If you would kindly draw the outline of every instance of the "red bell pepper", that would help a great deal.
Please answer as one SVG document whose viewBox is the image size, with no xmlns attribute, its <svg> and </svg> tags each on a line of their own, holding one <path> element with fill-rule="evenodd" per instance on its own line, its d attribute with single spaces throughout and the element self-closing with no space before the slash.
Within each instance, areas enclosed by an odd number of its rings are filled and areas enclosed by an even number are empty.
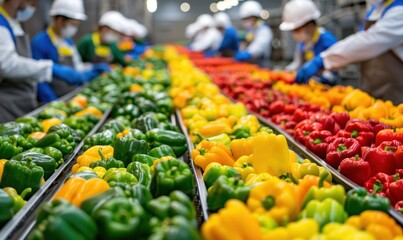
<svg viewBox="0 0 403 240">
<path fill-rule="evenodd" d="M 332 117 L 325 115 L 322 114 L 322 115 L 317 121 L 323 125 L 323 129 L 332 132 L 334 134 L 335 134 L 340 131 L 340 127 Z"/>
<path fill-rule="evenodd" d="M 396 165 L 396 167 L 397 169 L 401 169 L 403 172 L 403 146 L 399 146 L 395 153 Z"/>
<path fill-rule="evenodd" d="M 396 203 L 394 207 L 396 211 L 397 211 L 402 214 L 403 214 L 403 201 L 400 201 Z"/>
<path fill-rule="evenodd" d="M 276 114 L 283 113 L 285 109 L 285 105 L 283 101 L 282 101 L 279 100 L 275 101 L 271 103 L 270 104 L 268 109 L 271 116 L 275 115 Z"/>
<path fill-rule="evenodd" d="M 403 169 L 396 169 L 396 173 L 399 174 L 400 178 L 402 178 L 403 180 Z"/>
<path fill-rule="evenodd" d="M 350 115 L 347 113 L 344 112 L 340 113 L 332 113 L 331 112 L 330 117 L 332 117 L 340 127 L 342 129 L 344 129 L 347 123 L 350 119 Z"/>
<path fill-rule="evenodd" d="M 326 162 L 336 169 L 339 167 L 341 161 L 346 158 L 353 157 L 356 155 L 359 155 L 361 151 L 361 147 L 359 143 L 356 139 L 350 138 L 336 138 L 333 142 L 328 145 L 326 156 Z"/>
<path fill-rule="evenodd" d="M 323 159 L 326 157 L 326 153 L 327 147 L 330 144 L 326 142 L 325 139 L 333 135 L 332 134 L 331 132 L 326 130 L 321 130 L 323 131 L 315 131 L 311 132 L 307 137 L 306 135 L 305 141 L 306 147 L 309 149 L 318 156 Z"/>
<path fill-rule="evenodd" d="M 303 121 L 307 119 L 309 119 L 310 115 L 310 113 L 306 111 L 300 110 L 302 109 L 298 109 L 293 113 L 292 120 L 298 123 Z"/>
<path fill-rule="evenodd" d="M 347 124 L 344 130 L 351 133 L 351 137 L 357 139 L 361 146 L 370 146 L 374 141 L 375 136 L 373 132 L 372 133 L 372 128 L 370 124 L 364 121 L 360 120 L 350 120 Z"/>
<path fill-rule="evenodd" d="M 365 161 L 357 155 L 355 157 L 347 158 L 343 160 L 340 164 L 339 172 L 357 184 L 364 187 L 364 183 L 370 178 L 371 171 L 369 163 Z"/>
<path fill-rule="evenodd" d="M 387 190 L 386 195 L 389 199 L 393 207 L 397 202 L 398 202 L 403 200 L 403 179 L 400 179 L 400 178 L 399 174 L 395 174 L 393 177 L 393 182 L 390 183 Z"/>
<path fill-rule="evenodd" d="M 401 144 L 395 140 L 390 142 L 383 142 L 380 146 L 366 150 L 362 158 L 369 163 L 371 168 L 371 176 L 373 176 L 380 172 L 388 174 L 394 174 L 396 170 L 396 161 L 395 157 L 394 152 L 397 148 L 396 144 Z"/>
<path fill-rule="evenodd" d="M 384 123 L 382 123 L 376 120 L 371 119 L 366 121 L 372 126 L 372 130 L 375 136 L 382 130 L 386 129 L 390 129 L 391 127 L 388 125 Z"/>
<path fill-rule="evenodd" d="M 304 120 L 296 125 L 294 129 L 294 138 L 305 145 L 306 136 L 308 136 L 311 132 L 316 131 L 321 131 L 323 128 L 322 124 L 315 122 L 314 122 L 311 120 Z"/>
<path fill-rule="evenodd" d="M 389 187 L 389 184 L 394 181 L 393 180 L 394 176 L 383 173 L 379 173 L 372 177 L 364 183 L 364 187 L 366 188 L 368 192 L 381 195 L 381 196 L 386 197 L 386 193 Z"/>
<path fill-rule="evenodd" d="M 377 135 L 376 136 L 376 140 L 375 142 L 377 146 L 381 144 L 381 143 L 385 141 L 389 141 L 396 140 L 403 144 L 403 129 L 386 129 L 379 131 Z"/>
</svg>

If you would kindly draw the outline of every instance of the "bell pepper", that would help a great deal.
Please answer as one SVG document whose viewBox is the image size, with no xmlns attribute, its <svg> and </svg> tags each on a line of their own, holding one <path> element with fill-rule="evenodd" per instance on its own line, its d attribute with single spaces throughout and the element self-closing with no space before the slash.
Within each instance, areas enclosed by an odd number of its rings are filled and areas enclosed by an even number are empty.
<svg viewBox="0 0 403 240">
<path fill-rule="evenodd" d="M 96 195 L 93 196 L 87 199 L 82 202 L 80 208 L 90 216 L 92 216 L 96 210 L 109 201 L 115 198 L 124 197 L 126 197 L 124 190 L 119 187 L 113 187 L 100 194 Z"/>
<path fill-rule="evenodd" d="M 394 176 L 383 173 L 379 173 L 369 179 L 364 183 L 364 185 L 368 192 L 375 194 L 378 194 L 382 196 L 386 196 L 386 192 L 388 188 L 390 183 L 394 181 Z"/>
<path fill-rule="evenodd" d="M 234 128 L 234 131 L 230 134 L 234 139 L 238 139 L 247 138 L 251 136 L 251 134 L 250 130 L 248 126 L 240 126 L 236 128 Z"/>
<path fill-rule="evenodd" d="M 93 178 L 100 178 L 100 177 L 95 170 L 87 167 L 80 167 L 77 171 L 77 172 L 73 174 L 68 178 L 81 178 L 87 180 Z M 106 170 L 105 171 L 106 173 Z"/>
<path fill-rule="evenodd" d="M 121 116 L 129 120 L 135 119 L 136 118 L 140 115 L 140 111 L 139 107 L 133 104 L 128 104 L 124 106 L 117 106 L 113 109 L 112 116 L 115 117 Z"/>
<path fill-rule="evenodd" d="M 47 134 L 49 134 L 53 132 L 57 132 L 60 131 L 64 134 L 66 135 L 67 131 L 73 137 L 76 143 L 77 143 L 81 142 L 82 138 L 76 131 L 65 124 L 57 124 L 59 125 L 52 126 L 47 132 Z"/>
<path fill-rule="evenodd" d="M 319 231 L 319 226 L 318 222 L 313 219 L 301 219 L 301 220 L 294 222 L 290 223 L 285 227 L 278 227 L 273 229 L 264 234 L 264 239 L 313 239 L 313 238 Z"/>
<path fill-rule="evenodd" d="M 25 116 L 27 117 L 20 117 L 15 120 L 16 123 L 23 123 L 27 124 L 31 126 L 34 132 L 39 132 L 43 131 L 43 129 L 37 118 L 33 117 Z"/>
<path fill-rule="evenodd" d="M 8 122 L 9 123 L 0 124 L 0 136 L 5 136 L 20 135 L 25 136 L 35 131 L 33 129 L 29 124 L 24 123 Z"/>
<path fill-rule="evenodd" d="M 305 177 L 307 175 L 320 176 L 327 170 L 323 167 L 311 162 L 310 160 L 306 159 L 304 159 L 301 163 L 297 162 L 295 162 L 291 163 L 290 168 L 290 172 L 295 179 L 301 179 Z M 329 182 L 333 181 L 332 180 L 332 175 L 328 174 L 325 180 Z"/>
<path fill-rule="evenodd" d="M 209 210 L 213 211 L 217 211 L 222 208 L 223 208 L 226 202 L 231 199 L 237 199 L 241 201 L 246 202 L 251 188 L 249 186 L 245 186 L 245 183 L 238 177 L 232 177 L 220 176 L 208 190 L 207 203 Z"/>
<path fill-rule="evenodd" d="M 246 186 L 252 186 L 259 183 L 264 182 L 274 177 L 268 173 L 262 173 L 258 174 L 252 173 L 250 174 L 249 174 L 245 181 Z"/>
<path fill-rule="evenodd" d="M 63 123 L 75 130 L 77 131 L 80 130 L 84 133 L 87 134 L 94 126 L 95 125 L 91 122 L 85 117 L 70 116 L 64 120 Z M 86 135 L 82 136 L 83 137 Z"/>
<path fill-rule="evenodd" d="M 61 129 L 53 132 L 49 132 L 42 138 L 37 142 L 37 147 L 42 147 L 42 148 L 50 146 L 54 147 L 58 149 L 64 154 L 71 154 L 73 151 L 76 145 L 75 140 L 71 133 L 67 130 L 65 130 Z"/>
<path fill-rule="evenodd" d="M 85 116 L 89 116 L 87 115 L 93 116 L 99 119 L 100 119 L 104 116 L 103 115 L 102 111 L 97 108 L 93 106 L 88 106 L 90 107 L 85 108 L 82 110 L 78 112 L 74 113 L 73 117 L 74 116 L 79 116 L 77 117 Z"/>
<path fill-rule="evenodd" d="M 89 167 L 91 168 L 102 167 L 106 169 L 107 170 L 113 168 L 124 168 L 125 166 L 125 164 L 121 161 L 114 158 L 110 158 L 106 159 L 105 156 L 102 151 L 102 148 L 98 148 L 98 152 L 101 159 L 100 161 L 95 161 L 90 163 Z"/>
<path fill-rule="evenodd" d="M 146 154 L 134 154 L 132 158 L 132 162 L 138 162 L 146 164 L 151 167 L 152 166 L 153 166 L 154 161 L 158 159 L 157 158 L 150 156 Z"/>
<path fill-rule="evenodd" d="M 77 207 L 80 207 L 81 203 L 85 200 L 95 195 L 102 193 L 106 191 L 110 188 L 107 182 L 101 179 L 97 178 L 92 178 L 87 180 L 82 178 L 69 178 L 56 194 L 53 199 L 54 201 L 59 199 L 63 199 L 69 202 Z"/>
<path fill-rule="evenodd" d="M 161 196 L 152 200 L 147 203 L 147 209 L 149 213 L 153 216 L 157 217 L 159 220 L 163 220 L 167 218 L 171 218 L 177 216 L 181 216 L 188 220 L 188 224 L 196 226 L 196 210 L 192 201 L 187 195 L 180 191 L 173 191 L 167 196 Z"/>
<path fill-rule="evenodd" d="M 126 137 L 124 137 L 117 139 L 116 140 L 114 146 L 114 157 L 119 160 L 123 161 L 126 167 L 129 163 L 130 163 L 133 155 L 136 154 L 144 154 L 148 153 L 149 149 L 149 144 L 144 140 L 139 140 L 129 137 L 124 136 Z"/>
<path fill-rule="evenodd" d="M 207 188 L 211 187 L 214 183 L 220 176 L 233 177 L 240 177 L 240 173 L 235 169 L 231 167 L 227 166 L 224 166 L 218 163 L 214 162 L 208 165 L 205 170 L 203 174 L 203 179 L 205 183 Z"/>
<path fill-rule="evenodd" d="M 381 196 L 368 193 L 365 188 L 358 188 L 356 189 L 352 189 L 347 193 L 344 208 L 346 212 L 350 215 L 358 215 L 367 210 L 375 210 L 387 212 L 389 210 L 390 206 L 389 200 L 386 198 Z"/>
<path fill-rule="evenodd" d="M 372 128 L 370 124 L 364 121 L 352 121 L 350 120 L 345 127 L 344 131 L 345 131 L 350 135 L 349 137 L 355 138 L 360 144 L 362 146 L 370 146 L 375 140 L 375 136 L 373 132 L 372 133 Z M 343 137 L 348 137 L 346 136 L 340 136 Z"/>
<path fill-rule="evenodd" d="M 42 127 L 44 132 L 48 132 L 49 129 L 54 126 L 61 124 L 63 122 L 58 118 L 49 118 L 44 120 L 40 123 Z M 64 116 L 63 119 L 65 118 Z"/>
<path fill-rule="evenodd" d="M 34 132 L 30 134 L 29 133 L 28 137 L 38 140 L 44 137 L 46 134 L 45 132 Z"/>
<path fill-rule="evenodd" d="M 215 162 L 222 164 L 222 165 L 233 166 L 235 161 L 232 156 L 231 152 L 224 144 L 216 142 L 210 142 L 206 140 L 201 141 L 191 153 L 192 158 L 195 164 L 205 170 L 210 163 Z"/>
<path fill-rule="evenodd" d="M 403 169 L 403 146 L 399 146 L 395 152 L 396 166 L 397 169 Z"/>
<path fill-rule="evenodd" d="M 92 218 L 80 209 L 62 200 L 58 200 L 53 202 L 45 203 L 41 207 L 37 215 L 35 228 L 28 238 L 31 239 L 59 239 L 63 240 L 74 239 L 96 239 L 97 227 Z"/>
<path fill-rule="evenodd" d="M 0 188 L 0 226 L 2 226 L 13 217 L 15 211 L 14 210 L 14 200 L 9 196 L 7 192 Z"/>
<path fill-rule="evenodd" d="M 29 137 L 25 137 L 19 136 L 17 138 L 17 145 L 25 150 L 31 149 L 32 148 L 36 146 L 37 142 L 37 140 L 33 138 Z"/>
<path fill-rule="evenodd" d="M 322 201 L 313 200 L 308 203 L 302 212 L 298 215 L 297 219 L 308 218 L 312 218 L 316 220 L 319 224 L 322 229 L 327 223 L 334 222 L 342 223 L 346 220 L 348 216 L 346 212 L 344 211 L 343 207 L 340 203 L 333 199 L 329 198 Z"/>
<path fill-rule="evenodd" d="M 396 169 L 396 159 L 394 153 L 401 144 L 397 140 L 393 141 L 384 142 L 376 148 L 367 149 L 363 154 L 363 159 L 369 163 L 371 170 L 371 177 L 381 172 L 388 174 L 393 174 Z"/>
<path fill-rule="evenodd" d="M 7 188 L 3 188 L 3 189 L 9 196 L 13 201 L 14 204 L 13 209 L 13 214 L 16 214 L 26 203 L 27 202 L 23 199 L 27 196 L 27 194 L 31 193 L 32 189 L 30 188 L 24 189 L 21 194 L 18 194 L 16 190 L 15 189 L 10 187 L 5 187 Z"/>
<path fill-rule="evenodd" d="M 234 164 L 234 168 L 241 176 L 245 182 L 249 174 L 255 173 L 255 171 L 251 162 L 251 155 L 247 156 L 243 156 L 236 160 Z"/>
<path fill-rule="evenodd" d="M 26 188 L 31 188 L 33 192 L 27 195 L 28 198 L 39 189 L 41 185 L 44 174 L 44 170 L 40 167 L 33 163 L 31 159 L 27 159 L 27 161 L 22 161 L 10 160 L 5 163 L 3 175 L 0 183 L 0 187 L 11 187 L 15 189 L 18 193 L 22 193 Z"/>
<path fill-rule="evenodd" d="M 376 137 L 375 143 L 377 147 L 378 146 L 383 142 L 387 141 L 391 141 L 395 140 L 401 142 L 399 143 L 403 144 L 403 128 L 397 128 L 399 129 L 393 128 L 395 129 L 386 129 L 379 131 Z"/>
<path fill-rule="evenodd" d="M 171 123 L 169 122 L 160 122 L 158 126 L 158 128 L 164 130 L 168 130 L 178 132 L 180 132 L 179 128 Z"/>
<path fill-rule="evenodd" d="M 147 187 L 148 188 L 150 184 L 152 175 L 150 167 L 146 164 L 138 162 L 131 162 L 127 167 L 127 172 L 128 172 L 134 175 L 137 179 L 139 183 Z"/>
<path fill-rule="evenodd" d="M 393 207 L 397 202 L 403 200 L 403 179 L 397 179 L 390 183 L 387 190 L 386 195 L 389 199 Z"/>
<path fill-rule="evenodd" d="M 352 226 L 346 224 L 334 223 L 328 223 L 322 230 L 322 234 L 318 236 L 315 236 L 314 240 L 315 239 L 332 239 L 337 240 L 350 239 L 371 240 L 375 240 L 375 238 L 369 233 L 360 230 Z"/>
<path fill-rule="evenodd" d="M 83 148 L 84 151 L 88 149 L 93 146 L 98 145 L 114 145 L 116 134 L 113 130 L 104 130 L 104 131 L 94 134 L 84 139 L 84 143 Z"/>
<path fill-rule="evenodd" d="M 200 132 L 203 136 L 207 138 L 218 135 L 223 133 L 227 133 L 232 132 L 232 129 L 228 122 L 216 120 L 217 121 L 212 121 L 197 129 L 197 132 Z"/>
<path fill-rule="evenodd" d="M 353 216 L 347 219 L 346 224 L 349 225 L 354 226 L 355 228 L 364 230 L 368 233 L 372 235 L 377 239 L 392 239 L 395 237 L 402 235 L 402 230 L 400 226 L 396 224 L 394 220 L 385 213 L 383 212 L 371 210 L 363 211 L 359 216 Z"/>
<path fill-rule="evenodd" d="M 115 198 L 108 201 L 93 212 L 92 217 L 98 225 L 99 229 L 99 237 L 102 237 L 104 239 L 125 239 L 129 238 L 133 236 L 139 235 L 145 222 L 146 213 L 145 212 L 141 205 L 136 204 L 128 198 L 121 197 Z"/>
<path fill-rule="evenodd" d="M 279 225 L 283 225 L 294 219 L 297 213 L 298 205 L 296 199 L 296 192 L 294 186 L 286 182 L 273 177 L 264 182 L 253 187 L 249 195 L 247 202 L 248 207 L 254 212 L 258 214 L 266 214 L 276 220 Z"/>
<path fill-rule="evenodd" d="M 12 138 L 0 137 L 0 158 L 3 159 L 10 159 L 14 156 L 22 152 L 24 148 L 17 146 L 17 140 L 16 138 Z"/>
<path fill-rule="evenodd" d="M 145 116 L 141 116 L 134 120 L 132 124 L 133 128 L 137 129 L 144 133 L 144 134 L 149 131 L 153 129 L 158 127 L 159 122 L 155 119 L 151 117 Z"/>
<path fill-rule="evenodd" d="M 24 152 L 22 153 L 17 155 L 12 158 L 12 160 L 22 161 L 25 162 L 29 160 L 33 163 L 42 168 L 44 172 L 44 179 L 46 180 L 54 173 L 56 169 L 58 164 L 56 163 L 55 159 L 47 155 L 39 153 L 31 152 Z"/>
<path fill-rule="evenodd" d="M 194 181 L 192 172 L 188 165 L 184 162 L 174 159 L 159 162 L 156 166 L 153 174 L 150 188 L 152 193 L 155 198 L 162 195 L 167 195 L 174 190 L 178 190 L 182 191 L 189 196 L 192 196 L 194 193 Z"/>
<path fill-rule="evenodd" d="M 312 175 L 305 175 L 300 181 L 299 179 L 297 190 L 297 201 L 300 207 L 302 206 L 303 200 L 312 187 L 318 186 L 320 181 L 320 177 Z M 333 186 L 329 183 L 325 181 L 323 183 L 323 187 L 328 188 L 332 187 Z M 321 177 L 324 177 L 324 175 L 321 175 Z"/>
<path fill-rule="evenodd" d="M 136 177 L 132 174 L 129 171 L 128 173 L 126 168 L 112 168 L 107 171 L 106 172 L 102 178 L 104 180 L 107 182 L 108 182 L 108 184 L 113 186 L 116 183 L 125 183 L 131 185 L 138 183 L 138 181 Z"/>
<path fill-rule="evenodd" d="M 105 158 L 109 158 L 113 157 L 114 153 L 114 148 L 110 146 L 97 145 L 99 146 L 94 146 L 88 149 L 81 155 L 77 158 L 77 162 L 72 168 L 72 173 L 76 173 L 78 169 L 82 166 L 84 166 L 89 167 L 92 162 L 99 161 L 103 158 L 99 154 L 99 149 L 102 149 L 102 154 Z"/>
<path fill-rule="evenodd" d="M 311 120 L 305 120 L 300 122 L 295 126 L 294 130 L 295 130 L 294 134 L 294 138 L 298 141 L 304 144 L 305 142 L 305 137 L 309 135 L 311 132 L 315 131 L 319 131 L 324 130 L 322 124 L 318 122 L 315 122 Z"/>
<path fill-rule="evenodd" d="M 237 122 L 233 128 L 235 131 L 240 128 L 241 128 L 244 133 L 249 133 L 245 130 L 248 129 L 251 135 L 255 134 L 259 130 L 260 124 L 256 116 L 252 115 L 247 115 L 239 118 Z M 242 128 L 243 127 L 245 128 Z"/>
<path fill-rule="evenodd" d="M 230 146 L 231 152 L 232 152 L 235 159 L 238 159 L 243 156 L 248 156 L 252 154 L 253 152 L 253 145 L 254 137 L 249 137 L 251 138 L 243 139 L 236 139 L 231 141 Z"/>
<path fill-rule="evenodd" d="M 259 222 L 245 205 L 244 203 L 238 200 L 228 200 L 225 206 L 222 210 L 215 214 L 212 214 L 206 222 L 202 225 L 201 230 L 204 239 L 209 240 L 223 240 L 246 239 L 251 239 L 258 240 L 262 239 L 263 234 L 262 229 L 259 224 Z"/>
<path fill-rule="evenodd" d="M 4 167 L 5 163 L 9 160 L 4 159 L 0 159 L 0 183 L 1 181 L 4 170 Z"/>
<path fill-rule="evenodd" d="M 343 186 L 339 185 L 333 185 L 332 187 L 328 188 L 324 188 L 324 182 L 327 177 L 328 173 L 326 170 L 320 177 L 318 185 L 311 188 L 306 194 L 303 200 L 302 204 L 302 208 L 306 208 L 305 207 L 310 201 L 315 200 L 322 201 L 329 198 L 337 201 L 340 205 L 344 205 L 345 199 L 345 191 Z"/>
<path fill-rule="evenodd" d="M 157 158 L 159 158 L 167 156 L 171 156 L 175 158 L 176 158 L 175 154 L 172 149 L 172 148 L 167 145 L 162 145 L 158 147 L 156 147 L 152 149 L 148 152 L 148 155 Z"/>
<path fill-rule="evenodd" d="M 330 143 L 327 149 L 326 162 L 336 169 L 338 168 L 342 160 L 346 158 L 353 157 L 358 154 L 360 154 L 361 148 L 360 144 L 359 143 L 356 139 L 350 138 L 337 138 L 331 143 Z"/>
<path fill-rule="evenodd" d="M 43 152 L 43 154 L 47 155 L 51 157 L 56 161 L 57 167 L 58 167 L 64 163 L 63 154 L 61 151 L 56 148 L 52 147 L 46 147 Z"/>
<path fill-rule="evenodd" d="M 146 133 L 146 137 L 148 142 L 150 143 L 152 147 L 157 147 L 161 145 L 167 145 L 171 147 L 177 157 L 181 156 L 188 150 L 187 145 L 186 137 L 181 133 L 176 132 L 174 131 L 158 129 L 152 129 Z"/>
<path fill-rule="evenodd" d="M 193 135 L 198 137 L 198 140 L 194 142 L 196 146 L 196 144 L 200 143 L 200 141 L 205 140 L 209 141 L 218 142 L 223 144 L 228 147 L 230 147 L 229 146 L 231 142 L 231 138 L 225 133 L 224 133 L 214 136 L 207 138 L 206 138 L 201 134 L 197 132 L 193 132 Z"/>
<path fill-rule="evenodd" d="M 311 132 L 307 137 L 306 135 L 305 143 L 306 147 L 318 156 L 323 159 L 327 158 L 326 157 L 326 151 L 329 144 L 325 141 L 326 138 L 332 136 L 332 132 L 325 130 L 321 130 L 323 131 L 315 131 Z"/>
<path fill-rule="evenodd" d="M 371 177 L 371 171 L 370 164 L 366 161 L 365 161 L 357 155 L 355 157 L 347 158 L 346 158 L 340 163 L 339 170 L 341 174 L 342 174 L 357 184 L 364 187 L 364 183 Z"/>
<path fill-rule="evenodd" d="M 346 128 L 345 127 L 345 126 L 350 119 L 350 115 L 348 113 L 344 112 L 338 113 L 334 112 L 330 114 L 330 117 L 332 117 L 340 127 L 342 129 Z"/>
<path fill-rule="evenodd" d="M 146 138 L 145 134 L 140 131 L 141 130 L 135 129 L 126 129 L 116 134 L 116 138 L 120 138 L 124 137 L 133 138 L 139 140 L 146 140 Z"/>
<path fill-rule="evenodd" d="M 130 126 L 130 122 L 123 118 L 117 118 L 110 120 L 104 124 L 100 130 L 103 132 L 103 131 L 110 130 L 114 132 L 116 134 L 121 132 L 126 129 L 125 128 L 126 126 Z"/>
<path fill-rule="evenodd" d="M 403 201 L 401 201 L 397 202 L 394 206 L 394 209 L 398 212 L 402 214 L 403 212 Z"/>
<path fill-rule="evenodd" d="M 290 161 L 289 152 L 288 146 L 286 138 L 282 135 L 266 134 L 268 135 L 259 135 L 255 137 L 254 141 L 254 145 L 253 156 L 251 157 L 251 161 L 254 167 L 256 173 L 268 173 L 274 176 L 279 176 L 285 173 L 289 172 Z"/>
<path fill-rule="evenodd" d="M 183 239 L 196 240 L 200 240 L 198 232 L 196 228 L 189 224 L 189 221 L 185 217 L 181 216 L 173 216 L 175 217 L 165 219 L 165 220 L 154 225 L 151 229 L 152 233 L 149 239 Z"/>
</svg>

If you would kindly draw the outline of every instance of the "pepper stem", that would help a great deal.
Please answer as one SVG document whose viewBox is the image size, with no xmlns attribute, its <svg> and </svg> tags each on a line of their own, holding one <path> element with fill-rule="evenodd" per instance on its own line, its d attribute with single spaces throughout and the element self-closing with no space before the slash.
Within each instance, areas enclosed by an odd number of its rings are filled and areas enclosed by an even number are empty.
<svg viewBox="0 0 403 240">
<path fill-rule="evenodd" d="M 393 182 L 395 182 L 400 179 L 400 177 L 399 173 L 396 173 L 393 177 Z"/>
<path fill-rule="evenodd" d="M 329 174 L 330 173 L 326 170 L 325 170 L 320 177 L 318 187 L 321 188 L 324 186 L 324 182 L 328 176 Z"/>
<path fill-rule="evenodd" d="M 26 196 L 26 195 L 32 192 L 32 188 L 28 188 L 24 189 L 20 195 L 24 200 Z"/>
<path fill-rule="evenodd" d="M 398 208 L 398 211 L 403 214 L 403 207 L 399 207 L 401 208 Z"/>
<path fill-rule="evenodd" d="M 200 140 L 204 140 L 205 138 L 201 133 L 197 132 L 193 132 L 193 135 L 197 136 Z"/>
<path fill-rule="evenodd" d="M 202 156 L 204 156 L 207 152 L 207 150 L 203 148 L 202 147 L 199 151 Z"/>
<path fill-rule="evenodd" d="M 357 153 L 355 156 L 355 161 L 359 161 L 359 155 Z"/>
<path fill-rule="evenodd" d="M 263 207 L 267 210 L 268 210 L 272 209 L 275 205 L 275 198 L 272 196 L 268 196 L 261 201 Z"/>
<path fill-rule="evenodd" d="M 358 137 L 358 132 L 359 131 L 355 130 L 351 133 L 351 137 L 354 138 Z"/>
<path fill-rule="evenodd" d="M 322 143 L 322 139 L 318 138 L 314 140 L 314 144 L 316 145 Z"/>
<path fill-rule="evenodd" d="M 101 158 L 101 160 L 103 160 L 104 162 L 105 158 L 105 157 L 102 151 L 102 150 L 101 146 L 99 149 L 98 147 L 98 152 Z"/>
<path fill-rule="evenodd" d="M 374 194 L 382 191 L 383 187 L 382 183 L 378 180 L 376 180 L 375 184 L 373 186 L 373 192 Z"/>
<path fill-rule="evenodd" d="M 337 150 L 339 152 L 341 152 L 348 149 L 347 148 L 344 144 L 339 144 Z"/>
</svg>

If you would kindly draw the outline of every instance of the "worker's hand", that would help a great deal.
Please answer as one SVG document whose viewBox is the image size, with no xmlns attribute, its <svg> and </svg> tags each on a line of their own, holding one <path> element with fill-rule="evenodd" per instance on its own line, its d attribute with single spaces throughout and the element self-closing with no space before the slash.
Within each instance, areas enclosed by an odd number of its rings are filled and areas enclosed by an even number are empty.
<svg viewBox="0 0 403 240">
<path fill-rule="evenodd" d="M 50 102 L 57 99 L 57 95 L 56 94 L 53 90 L 49 83 L 45 82 L 41 83 L 38 83 L 37 90 L 38 98 L 39 102 L 44 103 Z"/>
<path fill-rule="evenodd" d="M 300 84 L 305 83 L 307 83 L 310 78 L 312 77 L 322 69 L 324 68 L 323 59 L 318 55 L 312 60 L 304 64 L 300 70 L 298 72 L 296 78 L 296 82 Z"/>
<path fill-rule="evenodd" d="M 107 64 L 101 63 L 99 64 L 94 64 L 92 70 L 93 71 L 97 73 L 101 74 L 105 72 L 109 72 L 111 69 L 109 65 Z"/>
<path fill-rule="evenodd" d="M 245 51 L 238 51 L 235 56 L 235 58 L 234 56 L 235 60 L 240 61 L 244 61 L 250 59 L 252 56 L 249 52 Z"/>
<path fill-rule="evenodd" d="M 53 76 L 54 77 L 66 82 L 71 85 L 78 85 L 84 83 L 85 81 L 83 74 L 77 71 L 71 67 L 57 64 L 53 64 L 52 68 L 52 72 Z"/>
</svg>

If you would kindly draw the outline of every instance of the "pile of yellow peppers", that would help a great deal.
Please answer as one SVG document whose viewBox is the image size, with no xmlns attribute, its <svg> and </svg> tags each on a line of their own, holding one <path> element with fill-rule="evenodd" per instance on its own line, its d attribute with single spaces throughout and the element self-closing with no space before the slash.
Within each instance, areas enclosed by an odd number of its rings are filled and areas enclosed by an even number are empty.
<svg viewBox="0 0 403 240">
<path fill-rule="evenodd" d="M 330 109 L 335 112 L 348 112 L 351 118 L 357 118 L 365 120 L 374 119 L 394 127 L 403 127 L 403 104 L 395 105 L 390 101 L 385 101 L 371 97 L 368 93 L 350 86 L 339 86 L 331 87 L 311 80 L 307 85 L 291 85 L 279 82 L 273 85 L 273 89 L 278 90 L 283 93 L 290 95 L 297 96 L 312 104 L 320 106 L 323 108 Z"/>
</svg>

